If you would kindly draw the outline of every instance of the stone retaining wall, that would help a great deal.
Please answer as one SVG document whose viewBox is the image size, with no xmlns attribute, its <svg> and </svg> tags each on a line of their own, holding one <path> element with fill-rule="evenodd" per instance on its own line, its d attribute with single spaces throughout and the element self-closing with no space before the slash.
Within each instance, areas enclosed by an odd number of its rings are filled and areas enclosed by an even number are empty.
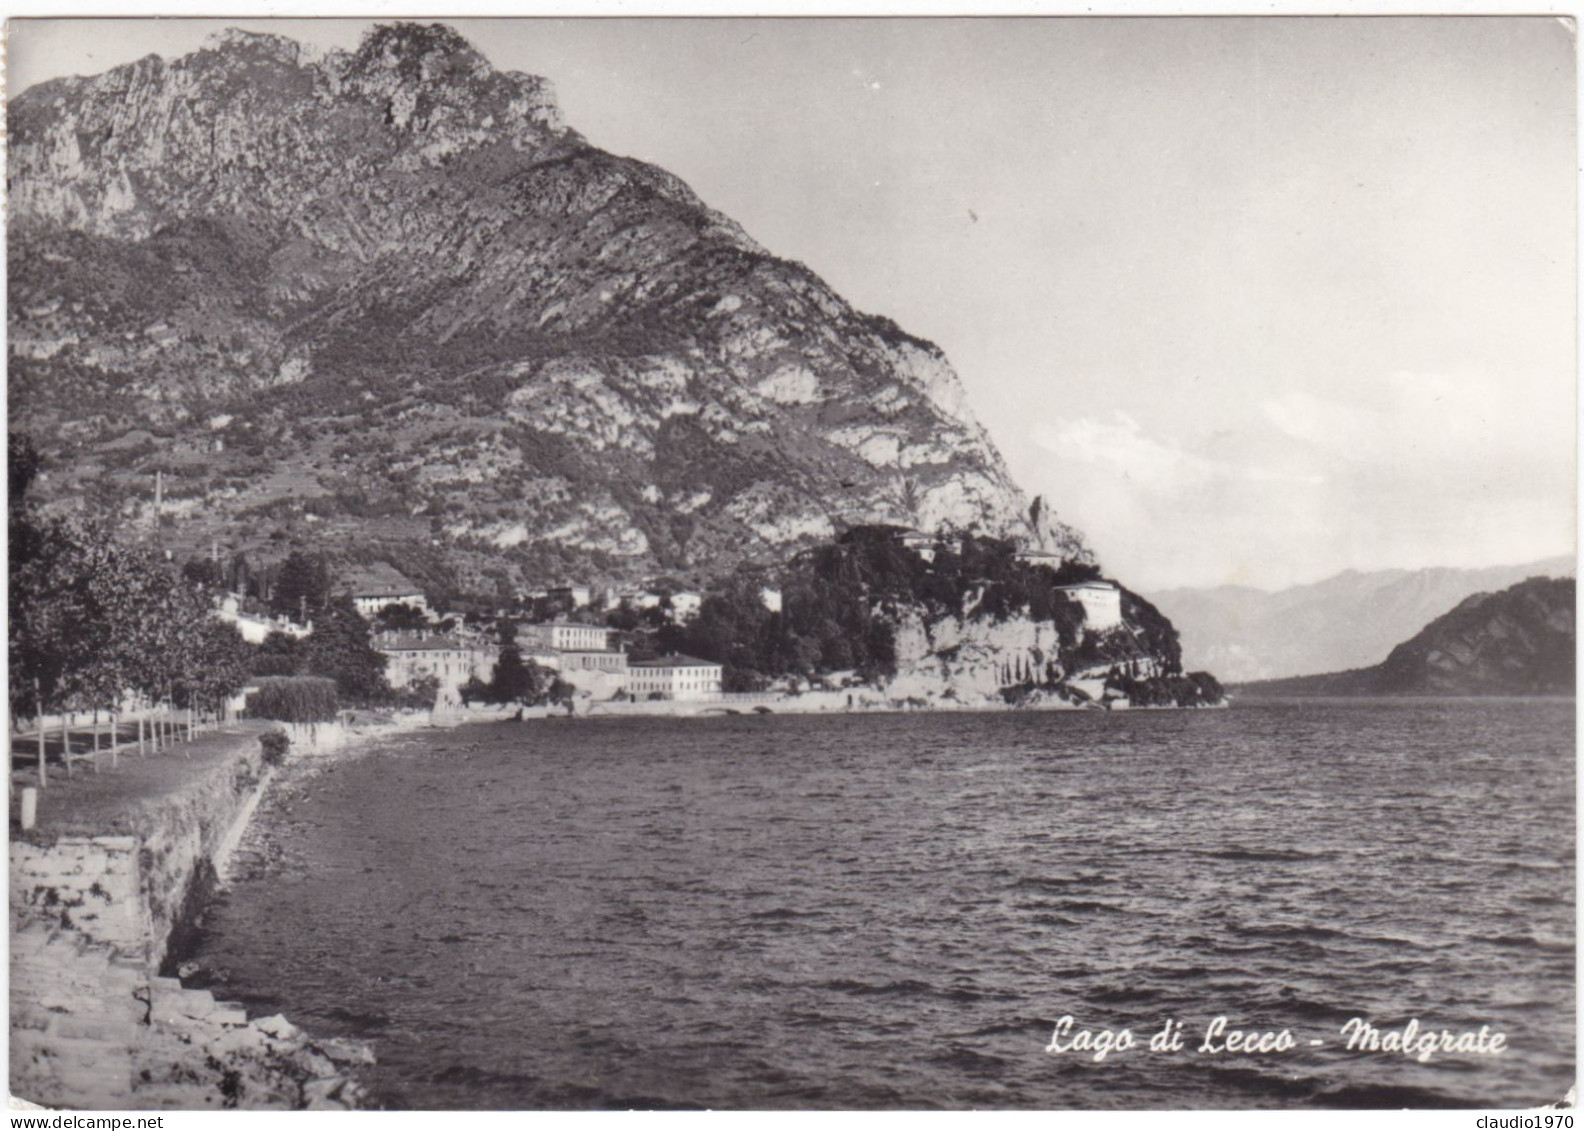
<svg viewBox="0 0 1584 1131">
<path fill-rule="evenodd" d="M 107 944 L 132 957 L 144 959 L 152 936 L 147 901 L 142 899 L 139 866 L 140 839 L 132 836 L 65 836 L 48 845 L 16 841 L 11 844 L 10 900 L 13 935 L 19 925 L 34 925 L 79 937 L 86 942 Z"/>
<path fill-rule="evenodd" d="M 231 1107 L 353 1107 L 362 1097 L 350 1069 L 372 1059 L 365 1048 L 347 1042 L 314 1040 L 280 1016 L 251 1021 L 241 1007 L 216 1001 L 208 991 L 184 989 L 176 979 L 159 976 L 161 966 L 211 891 L 217 869 L 268 780 L 255 730 L 238 731 L 235 751 L 193 775 L 192 782 L 139 815 L 141 835 L 69 836 L 11 843 L 10 878 L 11 934 L 11 1093 L 50 1107 L 98 1109 L 193 1109 Z M 341 747 L 347 738 L 336 727 L 323 735 L 327 747 Z M 301 732 L 294 743 L 305 748 L 314 736 Z"/>
</svg>

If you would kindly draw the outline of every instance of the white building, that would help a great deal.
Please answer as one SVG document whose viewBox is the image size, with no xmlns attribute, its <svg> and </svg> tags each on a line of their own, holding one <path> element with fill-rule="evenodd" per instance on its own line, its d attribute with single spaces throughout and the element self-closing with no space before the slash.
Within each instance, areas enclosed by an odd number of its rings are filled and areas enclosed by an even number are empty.
<svg viewBox="0 0 1584 1131">
<path fill-rule="evenodd" d="M 722 664 L 672 653 L 653 660 L 629 662 L 626 689 L 635 699 L 641 700 L 656 696 L 666 699 L 686 700 L 706 697 L 722 692 Z"/>
<path fill-rule="evenodd" d="M 1063 558 L 1061 554 L 1038 550 L 1024 549 L 1017 552 L 1016 560 L 1022 564 L 1046 566 L 1055 570 L 1063 564 Z"/>
<path fill-rule="evenodd" d="M 357 611 L 367 619 L 371 619 L 389 604 L 407 605 L 432 619 L 432 614 L 422 589 L 388 564 L 381 562 L 372 566 L 355 569 L 350 572 L 344 586 L 351 596 Z"/>
<path fill-rule="evenodd" d="M 458 701 L 457 689 L 472 676 L 486 682 L 492 678 L 499 651 L 498 647 L 478 641 L 469 641 L 451 636 L 432 636 L 402 633 L 380 635 L 374 645 L 387 659 L 386 678 L 393 688 L 403 688 L 426 676 L 433 676 L 440 684 L 439 705 L 448 705 Z"/>
<path fill-rule="evenodd" d="M 519 652 L 525 663 L 532 662 L 546 668 L 558 671 L 562 668 L 562 653 L 550 648 L 528 641 L 519 641 Z"/>
<path fill-rule="evenodd" d="M 559 651 L 610 651 L 610 643 L 613 630 L 603 626 L 563 621 L 556 621 L 547 623 L 522 626 L 519 634 L 528 642 Z"/>
<path fill-rule="evenodd" d="M 933 562 L 940 536 L 915 529 L 902 531 L 898 538 L 904 547 L 916 553 L 926 562 Z"/>
<path fill-rule="evenodd" d="M 592 595 L 591 588 L 586 585 L 568 584 L 547 589 L 547 596 L 569 601 L 573 608 L 581 608 L 588 607 L 591 603 Z"/>
<path fill-rule="evenodd" d="M 677 622 L 687 622 L 697 615 L 701 607 L 703 599 L 701 594 L 690 591 L 680 591 L 671 595 L 672 619 Z"/>
<path fill-rule="evenodd" d="M 766 586 L 760 588 L 760 600 L 762 604 L 769 612 L 778 613 L 783 612 L 783 604 L 782 591 L 776 587 Z"/>
<path fill-rule="evenodd" d="M 310 634 L 313 625 L 300 625 L 280 617 L 269 618 L 240 612 L 237 596 L 228 593 L 217 609 L 216 614 L 219 618 L 234 624 L 245 641 L 259 645 L 273 632 L 279 632 L 292 637 L 301 638 Z"/>
<path fill-rule="evenodd" d="M 1087 627 L 1097 630 L 1104 630 L 1120 626 L 1123 622 L 1119 589 L 1115 582 L 1096 580 L 1058 587 L 1069 599 L 1077 601 L 1084 609 Z"/>
<path fill-rule="evenodd" d="M 585 671 L 602 671 L 624 676 L 628 669 L 627 654 L 621 651 L 599 650 L 562 650 L 554 653 L 556 660 L 555 667 L 562 672 Z"/>
</svg>

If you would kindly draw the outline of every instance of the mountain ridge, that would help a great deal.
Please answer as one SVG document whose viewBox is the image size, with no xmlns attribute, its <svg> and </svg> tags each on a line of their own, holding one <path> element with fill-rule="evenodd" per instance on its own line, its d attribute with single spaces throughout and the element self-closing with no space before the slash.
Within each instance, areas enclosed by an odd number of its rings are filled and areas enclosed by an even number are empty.
<svg viewBox="0 0 1584 1131">
<path fill-rule="evenodd" d="M 1521 564 L 1468 569 L 1441 567 L 1371 571 L 1347 570 L 1317 582 L 1272 591 L 1242 586 L 1165 589 L 1149 595 L 1180 629 L 1186 664 L 1216 671 L 1224 680 L 1240 682 L 1363 668 L 1378 661 L 1389 650 L 1474 593 L 1502 589 L 1530 576 L 1573 575 L 1574 558 L 1560 556 Z"/>
<path fill-rule="evenodd" d="M 39 491 L 56 506 L 91 508 L 189 553 L 212 546 L 272 553 L 284 543 L 384 561 L 475 589 L 504 592 L 553 574 L 625 580 L 661 572 L 697 577 L 778 558 L 851 525 L 876 522 L 983 531 L 1080 561 L 1094 560 L 1079 534 L 1018 488 L 939 347 L 852 307 L 805 266 L 773 256 L 664 169 L 600 151 L 564 122 L 548 79 L 499 70 L 449 27 L 403 23 L 376 27 L 355 51 L 316 54 L 283 37 L 231 30 L 180 59 L 146 58 L 98 76 L 41 82 L 12 101 L 11 380 L 13 423 L 36 437 L 52 468 Z"/>
<path fill-rule="evenodd" d="M 1384 661 L 1367 668 L 1241 685 L 1236 689 L 1243 695 L 1334 695 L 1355 696 L 1410 695 L 1572 695 L 1575 689 L 1576 583 L 1572 578 L 1531 577 L 1497 593 L 1475 593 L 1392 649 Z"/>
</svg>

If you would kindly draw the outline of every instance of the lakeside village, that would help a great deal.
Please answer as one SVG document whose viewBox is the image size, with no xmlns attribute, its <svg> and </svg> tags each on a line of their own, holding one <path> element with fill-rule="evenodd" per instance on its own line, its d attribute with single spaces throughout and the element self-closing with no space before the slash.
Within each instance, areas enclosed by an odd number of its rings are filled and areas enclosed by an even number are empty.
<svg viewBox="0 0 1584 1131">
<path fill-rule="evenodd" d="M 337 584 L 370 625 L 372 647 L 387 659 L 387 681 L 399 692 L 432 699 L 435 711 L 465 710 L 476 704 L 509 704 L 586 713 L 652 713 L 665 703 L 754 707 L 808 696 L 805 708 L 848 706 L 873 701 L 873 673 L 852 669 L 768 680 L 741 670 L 728 674 L 725 658 L 698 657 L 682 651 L 705 605 L 705 593 L 671 588 L 606 589 L 571 582 L 523 592 L 515 608 L 495 609 L 494 620 L 433 610 L 420 587 L 384 562 L 351 568 Z M 245 612 L 236 593 L 227 593 L 218 611 L 251 643 L 280 650 L 279 637 L 304 639 L 313 626 L 267 615 L 256 598 Z M 1121 593 L 1113 581 L 1088 580 L 1058 587 L 1082 609 L 1088 626 L 1103 631 L 1122 624 Z M 932 559 L 938 536 L 897 528 L 884 528 L 902 547 Z M 760 583 L 751 594 L 767 615 L 783 614 L 782 589 Z M 285 572 L 292 576 L 311 566 L 289 561 Z M 1024 562 L 1051 555 L 1023 554 Z"/>
<path fill-rule="evenodd" d="M 1012 706 L 1212 706 L 1223 698 L 1212 676 L 1182 672 L 1176 632 L 1154 607 L 1086 564 L 973 533 L 858 525 L 776 567 L 744 567 L 699 593 L 664 581 L 624 589 L 566 580 L 460 613 L 433 607 L 424 589 L 387 561 L 337 562 L 297 549 L 276 560 L 249 564 L 241 552 L 225 558 L 217 544 L 182 563 L 134 532 L 129 541 L 79 515 L 46 515 L 27 494 L 39 462 L 27 440 L 12 437 L 10 457 L 10 694 L 13 766 L 30 751 L 41 782 L 51 760 L 70 770 L 75 758 L 135 742 L 139 751 L 242 716 L 300 724 L 330 721 L 349 710 L 422 712 L 438 724 L 485 716 L 726 713 Z"/>
</svg>

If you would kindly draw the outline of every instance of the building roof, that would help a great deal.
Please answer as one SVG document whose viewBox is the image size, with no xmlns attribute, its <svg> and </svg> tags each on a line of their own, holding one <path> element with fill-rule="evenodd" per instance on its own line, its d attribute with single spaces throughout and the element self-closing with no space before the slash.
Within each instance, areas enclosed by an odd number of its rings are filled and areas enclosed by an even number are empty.
<svg viewBox="0 0 1584 1131">
<path fill-rule="evenodd" d="M 528 629 L 572 628 L 602 631 L 607 633 L 615 631 L 608 626 L 569 621 L 563 619 L 555 621 L 529 624 L 522 627 Z"/>
<path fill-rule="evenodd" d="M 421 594 L 422 588 L 386 562 L 376 562 L 371 565 L 351 567 L 347 570 L 341 586 L 355 597 L 368 598 Z"/>
<path fill-rule="evenodd" d="M 377 650 L 385 652 L 408 651 L 465 650 L 483 648 L 481 644 L 452 637 L 430 636 L 415 638 L 402 638 L 378 641 L 376 645 Z"/>
<path fill-rule="evenodd" d="M 629 668 L 709 668 L 722 667 L 720 663 L 674 653 L 670 653 L 651 660 L 629 661 Z"/>
<path fill-rule="evenodd" d="M 1069 590 L 1090 589 L 1106 591 L 1115 591 L 1119 588 L 1114 582 L 1102 579 L 1085 581 L 1058 586 L 1056 588 L 1063 591 Z"/>
</svg>

